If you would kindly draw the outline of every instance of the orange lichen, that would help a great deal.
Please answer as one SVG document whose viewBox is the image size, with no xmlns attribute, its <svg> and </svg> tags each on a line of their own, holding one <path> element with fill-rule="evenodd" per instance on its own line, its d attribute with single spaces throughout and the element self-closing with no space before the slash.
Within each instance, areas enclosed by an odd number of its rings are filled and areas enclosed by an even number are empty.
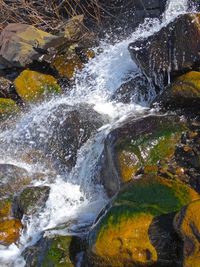
<svg viewBox="0 0 200 267">
<path fill-rule="evenodd" d="M 29 102 L 36 101 L 40 99 L 42 99 L 47 95 L 55 93 L 60 93 L 61 89 L 57 82 L 57 81 L 53 76 L 44 74 L 34 71 L 29 70 L 25 70 L 15 79 L 14 84 L 17 92 L 22 99 Z"/>
<path fill-rule="evenodd" d="M 174 222 L 175 227 L 178 232 L 182 238 L 184 242 L 184 267 L 199 267 L 200 261 L 200 253 L 199 255 L 200 248 L 200 244 L 199 240 L 200 236 L 200 200 L 198 200 L 191 203 L 184 209 L 179 213 L 176 216 Z"/>
<path fill-rule="evenodd" d="M 149 214 L 142 213 L 128 219 L 121 217 L 119 222 L 115 226 L 111 223 L 110 227 L 104 229 L 98 234 L 97 240 L 93 249 L 94 253 L 101 257 L 103 259 L 109 258 L 109 262 L 110 262 L 112 266 L 124 267 L 124 262 L 130 263 L 151 264 L 157 261 L 158 256 L 156 250 L 152 245 L 148 234 L 148 230 L 152 222 L 153 216 Z"/>
<path fill-rule="evenodd" d="M 20 233 L 20 232 L 22 229 L 22 225 L 20 221 L 19 220 L 11 219 L 9 220 L 1 221 L 0 224 L 0 244 L 8 246 L 13 243 L 17 241 L 19 237 Z"/>
</svg>

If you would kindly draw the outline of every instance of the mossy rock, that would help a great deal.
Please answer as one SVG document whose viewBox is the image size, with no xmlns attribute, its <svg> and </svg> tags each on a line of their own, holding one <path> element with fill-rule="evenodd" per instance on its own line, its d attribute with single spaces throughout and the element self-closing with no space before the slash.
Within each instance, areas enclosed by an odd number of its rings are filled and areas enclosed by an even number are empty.
<svg viewBox="0 0 200 267">
<path fill-rule="evenodd" d="M 200 72 L 195 71 L 191 71 L 177 78 L 171 85 L 167 86 L 164 92 L 154 100 L 154 103 L 159 102 L 162 106 L 166 107 L 176 108 L 190 108 L 190 109 L 194 108 L 199 105 L 200 101 Z"/>
<path fill-rule="evenodd" d="M 165 264 L 161 266 L 178 266 L 179 258 L 178 259 L 181 243 L 173 228 L 173 219 L 176 212 L 193 200 L 199 199 L 200 196 L 192 189 L 180 182 L 165 179 L 153 175 L 146 176 L 127 185 L 118 195 L 113 201 L 110 208 L 103 213 L 94 226 L 89 235 L 88 242 L 88 261 L 92 263 L 92 266 L 126 267 L 131 266 L 159 266 L 159 264 Z"/>
<path fill-rule="evenodd" d="M 0 199 L 0 221 L 2 221 L 9 217 L 11 215 L 11 211 L 12 201 L 9 199 Z"/>
<path fill-rule="evenodd" d="M 25 70 L 15 79 L 14 83 L 16 90 L 18 94 L 24 102 L 34 102 L 39 100 L 43 100 L 46 97 L 55 94 L 61 93 L 61 89 L 57 82 L 57 81 L 53 76 L 44 74 L 34 71 L 29 70 Z"/>
<path fill-rule="evenodd" d="M 3 245 L 8 246 L 13 243 L 17 241 L 18 240 L 20 235 L 20 231 L 22 230 L 22 224 L 19 220 L 11 219 L 6 219 L 8 220 L 0 221 L 0 244 Z"/>
<path fill-rule="evenodd" d="M 23 190 L 19 195 L 14 198 L 14 201 L 12 209 L 15 218 L 21 219 L 24 215 L 31 215 L 37 212 L 41 211 L 42 207 L 43 209 L 48 198 L 49 197 L 50 187 L 46 186 L 38 186 L 36 187 L 28 187 Z"/>
<path fill-rule="evenodd" d="M 200 252 L 199 254 L 200 248 L 200 200 L 198 200 L 191 203 L 187 206 L 182 209 L 181 212 L 176 215 L 174 222 L 175 227 L 177 231 L 182 239 L 184 243 L 184 247 L 183 254 L 184 255 L 183 262 L 183 266 L 186 267 L 199 267 L 200 265 Z"/>
<path fill-rule="evenodd" d="M 39 240 L 38 243 L 33 246 L 28 248 L 23 252 L 23 256 L 26 261 L 26 267 L 33 267 L 37 266 L 46 267 L 72 267 L 76 266 L 76 256 L 79 252 L 83 250 L 83 242 L 81 238 L 73 236 L 61 236 L 57 235 L 53 236 L 48 236 L 48 232 L 44 237 Z"/>
<path fill-rule="evenodd" d="M 11 115 L 16 114 L 20 110 L 15 101 L 11 99 L 7 98 L 0 98 L 0 118 L 6 118 Z"/>
</svg>

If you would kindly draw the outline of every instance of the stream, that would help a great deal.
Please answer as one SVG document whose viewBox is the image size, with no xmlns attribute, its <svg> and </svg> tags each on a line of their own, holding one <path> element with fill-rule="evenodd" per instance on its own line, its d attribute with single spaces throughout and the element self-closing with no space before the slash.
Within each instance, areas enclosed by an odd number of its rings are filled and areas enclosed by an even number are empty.
<svg viewBox="0 0 200 267">
<path fill-rule="evenodd" d="M 24 168 L 32 175 L 39 173 L 43 174 L 43 180 L 34 179 L 32 183 L 33 186 L 46 185 L 50 186 L 50 194 L 44 210 L 38 214 L 23 217 L 22 221 L 24 228 L 18 244 L 13 244 L 8 247 L 0 246 L 0 267 L 23 267 L 26 263 L 21 255 L 24 249 L 36 243 L 39 239 L 44 231 L 56 228 L 63 224 L 71 223 L 58 233 L 66 234 L 75 233 L 90 226 L 100 211 L 106 204 L 109 200 L 102 186 L 96 183 L 93 178 L 97 163 L 101 155 L 103 147 L 104 140 L 112 128 L 125 119 L 131 114 L 136 116 L 140 116 L 148 110 L 148 105 L 155 95 L 153 88 L 149 89 L 148 101 L 142 100 L 138 103 L 133 100 L 131 104 L 126 104 L 112 100 L 112 96 L 116 90 L 127 80 L 140 74 L 139 70 L 132 60 L 128 50 L 128 45 L 132 42 L 141 38 L 147 37 L 158 31 L 163 27 L 176 18 L 180 14 L 187 12 L 187 0 L 169 0 L 165 11 L 161 19 L 146 19 L 144 23 L 137 28 L 135 32 L 125 40 L 118 41 L 114 44 L 107 43 L 106 40 L 101 42 L 100 47 L 96 48 L 96 51 L 103 51 L 88 63 L 81 72 L 77 73 L 74 88 L 60 97 L 55 97 L 41 104 L 32 106 L 29 110 L 25 112 L 7 129 L 1 130 L 0 135 L 0 163 L 12 164 Z M 23 160 L 23 153 L 48 142 L 52 134 L 52 126 L 57 119 L 60 124 L 67 111 L 64 107 L 63 112 L 63 116 L 56 116 L 56 110 L 66 106 L 64 105 L 75 107 L 81 105 L 91 105 L 95 111 L 107 118 L 106 122 L 79 150 L 77 156 L 76 165 L 69 171 L 63 169 L 56 171 L 51 169 L 45 162 L 36 160 L 32 163 L 28 163 Z"/>
</svg>

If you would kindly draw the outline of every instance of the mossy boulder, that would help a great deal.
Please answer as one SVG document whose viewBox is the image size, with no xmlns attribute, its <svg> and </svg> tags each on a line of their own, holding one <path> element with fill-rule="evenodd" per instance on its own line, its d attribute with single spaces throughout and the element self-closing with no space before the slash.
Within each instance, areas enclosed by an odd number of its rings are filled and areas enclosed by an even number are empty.
<svg viewBox="0 0 200 267">
<path fill-rule="evenodd" d="M 76 266 L 77 261 L 76 256 L 83 248 L 81 245 L 82 242 L 80 238 L 72 236 L 60 236 L 56 235 L 54 236 L 46 236 L 40 239 L 37 244 L 33 246 L 26 249 L 23 253 L 23 255 L 26 261 L 26 265 L 25 266 L 29 267 L 33 267 L 37 266 L 46 267 L 52 266 L 53 267 L 72 267 Z"/>
<path fill-rule="evenodd" d="M 182 209 L 176 216 L 174 220 L 174 224 L 177 231 L 184 243 L 183 256 L 183 265 L 181 266 L 188 267 L 199 267 L 200 261 L 200 252 L 199 254 L 200 248 L 200 200 L 198 200 L 191 203 L 187 206 Z"/>
<path fill-rule="evenodd" d="M 182 133 L 187 127 L 185 123 L 180 121 L 179 117 L 168 115 L 149 115 L 140 119 L 130 118 L 117 128 L 112 131 L 108 136 L 105 142 L 105 146 L 102 158 L 100 163 L 101 169 L 100 177 L 108 193 L 112 195 L 118 191 L 121 185 L 132 180 L 137 174 L 144 173 L 157 173 L 158 169 L 158 165 L 164 159 L 169 161 L 174 155 L 176 147 Z"/>
<path fill-rule="evenodd" d="M 193 200 L 199 199 L 199 194 L 181 182 L 169 180 L 152 175 L 145 176 L 127 185 L 110 204 L 110 208 L 104 210 L 100 215 L 95 224 L 90 232 L 88 239 L 88 249 L 87 253 L 90 266 L 128 267 L 129 266 L 177 266 L 180 262 L 179 253 L 181 246 L 181 242 L 173 228 L 173 219 L 176 212 Z"/>
<path fill-rule="evenodd" d="M 69 79 L 70 80 L 74 77 L 75 73 L 80 70 L 84 67 L 84 63 L 87 63 L 89 59 L 93 58 L 94 56 L 94 52 L 90 49 L 80 48 L 76 45 L 72 45 L 67 49 L 66 49 L 60 53 L 57 54 L 51 63 L 52 67 L 56 69 L 60 77 Z"/>
<path fill-rule="evenodd" d="M 24 102 L 34 102 L 40 100 L 42 100 L 50 95 L 61 93 L 61 89 L 57 82 L 57 81 L 54 77 L 50 75 L 44 74 L 34 71 L 29 70 L 25 70 L 21 72 L 21 74 L 15 79 L 14 83 L 16 90 L 18 94 Z"/>
<path fill-rule="evenodd" d="M 7 98 L 0 98 L 0 118 L 6 118 L 17 113 L 20 110 L 15 101 L 11 99 Z"/>
<path fill-rule="evenodd" d="M 158 102 L 162 107 L 171 108 L 189 108 L 190 110 L 194 108 L 198 108 L 200 103 L 200 72 L 195 71 L 191 71 L 177 78 L 171 85 L 167 86 L 167 87 L 163 93 L 154 100 L 154 104 Z"/>
<path fill-rule="evenodd" d="M 13 219 L 10 219 L 6 220 L 0 221 L 0 244 L 3 245 L 8 246 L 13 243 L 17 241 L 18 240 L 20 235 L 20 231 L 22 230 L 22 224 L 20 221 L 20 220 Z"/>
<path fill-rule="evenodd" d="M 44 207 L 49 196 L 50 190 L 51 189 L 47 186 L 37 186 L 33 187 L 28 187 L 23 190 L 19 195 L 14 198 L 12 210 L 15 218 L 22 219 L 23 215 L 32 215 L 37 212 L 41 211 Z"/>
</svg>

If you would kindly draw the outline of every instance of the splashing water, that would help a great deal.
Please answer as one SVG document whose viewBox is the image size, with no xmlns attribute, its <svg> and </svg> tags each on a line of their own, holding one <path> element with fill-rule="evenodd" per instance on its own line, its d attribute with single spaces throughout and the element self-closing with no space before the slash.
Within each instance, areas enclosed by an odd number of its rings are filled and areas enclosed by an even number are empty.
<svg viewBox="0 0 200 267">
<path fill-rule="evenodd" d="M 28 246 L 35 243 L 40 237 L 42 232 L 67 222 L 72 221 L 67 231 L 76 231 L 77 227 L 90 225 L 100 210 L 105 204 L 107 200 L 104 190 L 100 185 L 94 183 L 93 176 L 95 168 L 102 151 L 104 139 L 109 132 L 111 127 L 119 120 L 123 120 L 129 113 L 137 115 L 144 112 L 146 103 L 142 106 L 134 103 L 129 104 L 117 103 L 111 100 L 111 96 L 128 77 L 138 76 L 139 70 L 132 60 L 127 49 L 128 45 L 136 40 L 147 37 L 158 31 L 179 15 L 187 11 L 187 0 L 170 0 L 162 17 L 162 22 L 158 19 L 146 19 L 144 24 L 140 25 L 130 37 L 113 45 L 102 42 L 100 47 L 103 52 L 90 61 L 81 72 L 77 74 L 75 86 L 65 97 L 59 98 L 55 98 L 38 106 L 34 106 L 30 111 L 21 118 L 11 130 L 7 130 L 0 133 L 1 153 L 0 163 L 11 163 L 25 168 L 29 173 L 42 172 L 46 178 L 42 181 L 35 181 L 33 185 L 48 185 L 51 189 L 50 194 L 45 207 L 43 211 L 38 214 L 23 218 L 23 223 L 25 226 L 18 245 L 13 244 L 7 247 L 0 246 L 0 266 L 21 267 L 25 265 L 24 259 L 20 256 L 23 250 Z M 61 105 L 64 104 L 71 106 L 75 106 L 82 103 L 92 105 L 96 111 L 109 117 L 109 124 L 101 128 L 78 152 L 77 163 L 70 173 L 60 175 L 49 170 L 42 162 L 27 165 L 19 156 L 21 151 L 30 146 L 39 139 L 45 142 L 48 135 L 51 135 L 51 121 L 59 119 L 53 115 L 55 110 Z M 54 176 L 53 183 L 49 177 L 49 173 Z M 154 92 L 151 92 L 150 98 L 154 96 Z"/>
</svg>

